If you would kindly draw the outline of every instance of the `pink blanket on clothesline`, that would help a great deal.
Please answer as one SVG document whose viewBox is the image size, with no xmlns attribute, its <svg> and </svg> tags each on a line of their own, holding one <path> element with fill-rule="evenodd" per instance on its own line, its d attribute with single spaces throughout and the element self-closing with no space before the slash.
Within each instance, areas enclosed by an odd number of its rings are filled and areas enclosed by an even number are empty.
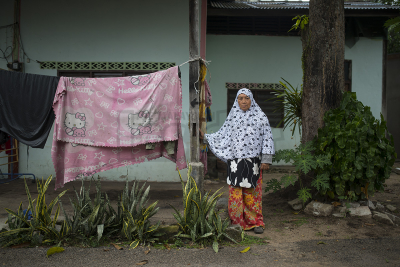
<svg viewBox="0 0 400 267">
<path fill-rule="evenodd" d="M 144 75 L 113 78 L 75 78 L 61 77 L 53 104 L 53 108 L 56 116 L 53 136 L 52 157 L 56 172 L 56 189 L 62 187 L 67 182 L 113 168 L 135 164 L 163 156 L 175 162 L 178 169 L 187 168 L 184 150 L 181 127 L 182 97 L 181 81 L 178 75 L 178 66 L 166 70 Z M 174 155 L 168 155 L 161 141 L 176 141 Z M 146 143 L 157 143 L 154 150 L 145 150 Z"/>
</svg>

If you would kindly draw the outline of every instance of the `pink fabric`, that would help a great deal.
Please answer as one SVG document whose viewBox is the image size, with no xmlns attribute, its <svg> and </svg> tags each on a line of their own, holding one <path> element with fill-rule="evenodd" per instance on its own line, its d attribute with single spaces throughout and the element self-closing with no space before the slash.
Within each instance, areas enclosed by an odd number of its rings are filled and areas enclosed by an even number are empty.
<svg viewBox="0 0 400 267">
<path fill-rule="evenodd" d="M 163 156 L 175 162 L 178 169 L 187 168 L 184 151 L 181 127 L 182 97 L 181 81 L 178 75 L 178 66 L 165 70 L 146 75 L 112 78 L 98 78 L 94 79 L 61 77 L 53 104 L 53 108 L 56 115 L 53 138 L 52 157 L 56 172 L 56 189 L 61 187 L 68 182 L 84 176 L 90 176 L 96 173 L 114 168 L 135 164 Z M 168 155 L 161 141 L 177 141 L 175 155 Z M 155 150 L 145 150 L 145 143 L 157 143 Z"/>
</svg>

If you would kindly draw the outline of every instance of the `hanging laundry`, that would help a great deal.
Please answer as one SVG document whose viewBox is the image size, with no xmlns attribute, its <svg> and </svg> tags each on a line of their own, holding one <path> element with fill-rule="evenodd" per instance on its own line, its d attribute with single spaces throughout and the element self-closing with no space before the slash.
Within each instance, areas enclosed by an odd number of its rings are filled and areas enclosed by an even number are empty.
<svg viewBox="0 0 400 267">
<path fill-rule="evenodd" d="M 54 121 L 54 114 L 52 108 L 52 104 L 59 80 L 59 77 L 56 77 L 0 70 L 0 130 L 6 133 L 21 142 L 29 146 L 36 148 L 43 148 L 45 144 Z"/>
<path fill-rule="evenodd" d="M 11 149 L 11 139 L 8 134 L 4 133 L 5 132 L 0 131 L 0 152 L 6 151 L 5 152 L 5 153 L 10 155 L 12 150 Z"/>
<path fill-rule="evenodd" d="M 207 118 L 208 120 L 207 111 L 212 104 L 212 100 L 209 86 L 205 78 L 207 73 L 207 69 L 205 64 L 201 63 L 200 68 L 200 77 L 201 85 L 200 89 L 199 116 L 199 128 L 203 133 L 207 133 Z M 204 174 L 208 173 L 207 155 L 208 149 L 207 144 L 200 144 L 200 151 L 199 155 L 200 157 L 199 161 L 203 163 L 204 169 Z"/>
<path fill-rule="evenodd" d="M 212 104 L 212 97 L 209 85 L 208 84 L 207 80 L 204 81 L 205 85 L 205 105 L 208 109 Z"/>
<path fill-rule="evenodd" d="M 162 156 L 176 163 L 178 169 L 187 168 L 181 129 L 182 97 L 181 82 L 178 73 L 178 66 L 166 70 L 144 75 L 127 77 L 87 79 L 62 77 L 57 90 L 53 106 L 56 116 L 53 140 L 52 157 L 56 172 L 56 189 L 63 186 L 67 182 L 103 171 L 123 166 L 131 165 L 158 158 Z M 155 143 L 153 150 L 146 150 L 146 144 Z M 170 142 L 174 141 L 173 152 L 172 154 Z"/>
</svg>

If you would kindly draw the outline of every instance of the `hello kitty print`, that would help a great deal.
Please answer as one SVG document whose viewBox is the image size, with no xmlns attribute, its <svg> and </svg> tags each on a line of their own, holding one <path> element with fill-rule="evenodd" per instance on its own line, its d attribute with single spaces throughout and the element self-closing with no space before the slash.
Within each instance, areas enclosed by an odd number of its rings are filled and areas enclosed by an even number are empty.
<svg viewBox="0 0 400 267">
<path fill-rule="evenodd" d="M 65 117 L 64 124 L 66 129 L 65 130 L 68 135 L 75 137 L 85 137 L 85 131 L 86 131 L 85 127 L 86 121 L 85 123 L 86 118 L 84 113 L 82 113 L 76 112 L 75 114 L 67 113 L 66 112 Z"/>
<path fill-rule="evenodd" d="M 181 130 L 182 93 L 178 66 L 167 70 L 136 76 L 112 78 L 75 78 L 61 77 L 53 104 L 53 108 L 56 115 L 53 140 L 52 158 L 56 171 L 57 180 L 56 187 L 60 187 L 66 182 L 80 177 L 93 175 L 94 173 L 114 168 L 138 163 L 163 156 L 175 162 L 178 169 L 186 168 L 186 161 Z M 148 143 L 158 143 L 163 141 L 176 141 L 176 154 L 169 156 L 165 151 L 162 145 L 153 150 L 147 150 L 143 147 Z"/>
</svg>

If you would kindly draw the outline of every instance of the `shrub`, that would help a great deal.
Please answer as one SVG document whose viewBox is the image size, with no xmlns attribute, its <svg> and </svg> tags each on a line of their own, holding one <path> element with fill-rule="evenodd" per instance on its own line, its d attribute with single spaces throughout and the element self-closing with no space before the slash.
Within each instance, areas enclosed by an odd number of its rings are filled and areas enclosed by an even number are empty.
<svg viewBox="0 0 400 267">
<path fill-rule="evenodd" d="M 390 177 L 391 169 L 397 156 L 395 152 L 393 138 L 387 131 L 386 123 L 382 115 L 380 121 L 373 116 L 370 107 L 364 105 L 356 99 L 356 93 L 348 92 L 343 95 L 342 102 L 338 108 L 325 112 L 324 119 L 325 126 L 318 130 L 318 136 L 315 141 L 315 155 L 329 155 L 331 164 L 316 169 L 317 174 L 330 179 L 330 188 L 322 188 L 321 193 L 328 193 L 332 196 L 334 192 L 340 199 L 348 199 L 355 200 L 359 198 L 366 198 L 376 190 L 383 190 L 383 185 L 386 179 Z M 387 134 L 390 139 L 386 138 Z"/>
<path fill-rule="evenodd" d="M 59 232 L 55 226 L 60 212 L 60 208 L 59 204 L 52 219 L 53 209 L 61 197 L 65 194 L 67 190 L 62 192 L 47 205 L 45 199 L 46 192 L 53 176 L 49 176 L 46 181 L 37 181 L 37 187 L 38 195 L 37 199 L 33 200 L 32 199 L 30 192 L 25 180 L 24 180 L 26 192 L 28 199 L 28 207 L 25 213 L 22 209 L 22 203 L 21 203 L 17 212 L 12 211 L 6 208 L 9 215 L 6 223 L 9 225 L 10 231 L 5 231 L 0 233 L 0 243 L 3 246 L 8 246 L 24 242 L 39 243 L 53 243 L 61 240 L 65 237 L 63 227 Z M 29 221 L 28 218 L 31 211 L 32 218 Z M 34 201 L 36 205 L 34 207 Z"/>
<path fill-rule="evenodd" d="M 397 156 L 394 149 L 393 138 L 387 131 L 386 123 L 382 115 L 380 121 L 373 116 L 369 108 L 356 99 L 356 93 L 346 92 L 343 96 L 340 106 L 325 113 L 324 117 L 325 127 L 318 129 L 318 135 L 313 141 L 300 145 L 297 149 L 277 151 L 273 161 L 292 162 L 296 170 L 306 174 L 313 169 L 315 176 L 311 184 L 323 195 L 328 194 L 332 199 L 336 196 L 340 199 L 356 200 L 360 198 L 366 198 L 376 190 L 383 190 L 384 181 L 389 178 L 393 164 Z M 272 190 L 277 191 L 282 186 L 286 187 L 296 182 L 298 177 L 292 174 L 283 176 L 279 182 L 276 178 L 267 183 L 266 191 Z M 298 194 L 304 202 L 311 197 L 310 189 L 302 187 Z M 386 138 L 386 133 L 390 139 Z"/>
<path fill-rule="evenodd" d="M 218 194 L 220 189 L 216 191 L 213 195 L 209 196 L 209 192 L 205 193 L 203 197 L 196 184 L 196 182 L 190 174 L 191 170 L 189 166 L 188 175 L 188 179 L 185 185 L 179 172 L 183 193 L 183 202 L 184 210 L 182 215 L 176 208 L 172 207 L 176 213 L 173 214 L 181 230 L 176 236 L 179 237 L 192 239 L 193 242 L 199 242 L 204 244 L 208 241 L 213 241 L 213 248 L 215 252 L 218 252 L 219 243 L 224 237 L 236 243 L 226 232 L 230 222 L 228 217 L 222 222 L 221 218 L 218 213 L 215 212 L 215 208 L 218 199 L 223 193 Z"/>
<path fill-rule="evenodd" d="M 150 186 L 143 192 L 145 184 L 139 189 L 138 184 L 134 183 L 130 195 L 128 188 L 128 182 L 126 182 L 125 190 L 123 191 L 119 205 L 119 209 L 122 209 L 123 213 L 123 222 L 122 233 L 128 240 L 133 241 L 130 244 L 131 248 L 136 248 L 140 242 L 146 243 L 147 242 L 155 242 L 162 233 L 157 232 L 160 222 L 152 226 L 149 219 L 157 213 L 159 209 L 155 207 L 159 201 L 154 202 L 146 208 L 145 206 L 149 199 Z"/>
<path fill-rule="evenodd" d="M 115 223 L 116 213 L 112 207 L 106 193 L 101 193 L 101 183 L 99 179 L 96 183 L 96 194 L 93 201 L 91 199 L 89 194 L 90 192 L 91 182 L 87 190 L 85 188 L 83 179 L 79 194 L 74 187 L 75 196 L 75 200 L 69 199 L 74 209 L 72 218 L 70 218 L 63 208 L 60 200 L 61 208 L 65 217 L 65 219 L 62 225 L 66 235 L 87 238 L 93 236 L 97 236 L 97 242 L 101 239 L 104 234 L 108 236 L 119 231 L 119 225 Z"/>
<path fill-rule="evenodd" d="M 296 167 L 296 172 L 300 172 L 306 175 L 312 170 L 325 167 L 331 164 L 329 155 L 317 155 L 313 153 L 314 147 L 314 142 L 311 141 L 305 144 L 300 144 L 296 149 L 290 149 L 278 150 L 274 156 L 272 161 L 276 162 L 283 161 L 287 163 L 291 162 Z M 265 193 L 272 189 L 275 193 L 283 187 L 287 187 L 290 185 L 294 185 L 298 178 L 297 174 L 291 173 L 293 174 L 288 174 L 281 177 L 280 182 L 276 179 L 272 179 L 266 183 Z M 311 185 L 318 189 L 329 188 L 329 177 L 326 177 L 325 174 L 318 174 Z M 311 198 L 310 189 L 305 187 L 301 183 L 301 188 L 297 193 L 299 198 L 304 202 Z"/>
</svg>

